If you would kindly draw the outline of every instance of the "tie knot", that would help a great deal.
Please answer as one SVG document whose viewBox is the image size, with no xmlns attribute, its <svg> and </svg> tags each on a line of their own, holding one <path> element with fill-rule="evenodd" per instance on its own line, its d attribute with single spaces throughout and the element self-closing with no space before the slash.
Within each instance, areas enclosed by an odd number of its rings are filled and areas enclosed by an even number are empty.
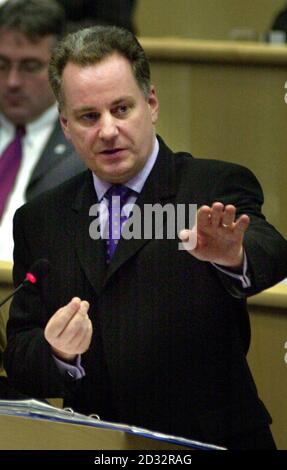
<svg viewBox="0 0 287 470">
<path fill-rule="evenodd" d="M 19 138 L 20 139 L 25 135 L 26 131 L 25 126 L 21 125 L 17 125 L 19 126 L 16 126 L 15 133 L 15 138 Z"/>
<path fill-rule="evenodd" d="M 116 184 L 111 186 L 108 190 L 105 195 L 110 203 L 111 202 L 113 197 L 119 197 L 121 206 L 123 206 L 129 197 L 133 192 L 133 190 L 126 186 L 118 184 Z"/>
</svg>

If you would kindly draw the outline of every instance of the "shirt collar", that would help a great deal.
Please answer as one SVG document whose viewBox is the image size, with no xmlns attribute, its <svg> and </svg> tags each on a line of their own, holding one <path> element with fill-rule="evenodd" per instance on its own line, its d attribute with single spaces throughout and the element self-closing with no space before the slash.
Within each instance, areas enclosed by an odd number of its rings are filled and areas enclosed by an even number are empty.
<svg viewBox="0 0 287 470">
<path fill-rule="evenodd" d="M 140 172 L 126 183 L 125 185 L 139 194 L 141 191 L 155 163 L 158 155 L 159 149 L 159 144 L 157 139 L 155 138 L 153 149 L 146 162 L 144 166 Z M 97 195 L 98 201 L 102 200 L 105 194 L 112 185 L 109 183 L 101 179 L 95 174 L 93 172 L 93 178 L 95 190 Z"/>
<path fill-rule="evenodd" d="M 7 120 L 4 115 L 0 113 L 0 127 L 6 130 L 6 131 L 13 132 L 14 128 L 14 125 Z"/>
<path fill-rule="evenodd" d="M 55 104 L 50 107 L 37 119 L 28 124 L 27 123 L 26 129 L 28 133 L 36 132 L 42 128 L 54 123 L 58 117 L 58 112 L 57 105 Z"/>
</svg>

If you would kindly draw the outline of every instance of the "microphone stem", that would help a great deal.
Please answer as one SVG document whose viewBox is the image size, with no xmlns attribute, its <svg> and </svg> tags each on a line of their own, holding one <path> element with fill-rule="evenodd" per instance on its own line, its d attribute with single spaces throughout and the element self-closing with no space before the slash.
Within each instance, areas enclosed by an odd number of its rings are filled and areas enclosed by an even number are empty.
<svg viewBox="0 0 287 470">
<path fill-rule="evenodd" d="M 23 281 L 14 291 L 3 300 L 0 304 L 0 308 L 16 293 L 25 285 Z"/>
</svg>

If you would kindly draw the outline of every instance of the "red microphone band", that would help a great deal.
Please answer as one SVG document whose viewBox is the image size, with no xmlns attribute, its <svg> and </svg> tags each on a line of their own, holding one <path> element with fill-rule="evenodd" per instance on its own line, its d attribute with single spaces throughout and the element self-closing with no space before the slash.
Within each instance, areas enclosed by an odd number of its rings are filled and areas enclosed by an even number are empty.
<svg viewBox="0 0 287 470">
<path fill-rule="evenodd" d="M 4 300 L 0 301 L 0 308 L 12 297 L 20 290 L 30 284 L 34 285 L 41 282 L 48 274 L 49 272 L 50 264 L 48 260 L 44 259 L 39 259 L 34 263 L 30 269 L 30 272 L 27 272 L 24 281 L 11 293 L 7 296 Z M 35 274 L 32 273 L 34 272 Z"/>
<path fill-rule="evenodd" d="M 35 284 L 37 283 L 37 279 L 32 273 L 28 272 L 27 271 L 25 280 L 29 281 L 31 284 Z"/>
</svg>

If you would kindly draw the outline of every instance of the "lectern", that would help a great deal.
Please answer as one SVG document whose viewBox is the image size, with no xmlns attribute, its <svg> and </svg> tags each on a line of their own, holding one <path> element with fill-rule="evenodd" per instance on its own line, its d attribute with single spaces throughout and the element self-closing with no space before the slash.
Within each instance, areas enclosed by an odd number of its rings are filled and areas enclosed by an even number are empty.
<svg viewBox="0 0 287 470">
<path fill-rule="evenodd" d="M 167 435 L 128 425 L 101 421 L 97 419 L 69 411 L 59 409 L 50 405 L 33 400 L 18 400 L 12 401 L 0 400 L 0 450 L 178 450 L 182 449 L 189 450 L 219 450 L 219 447 L 183 438 Z"/>
</svg>

